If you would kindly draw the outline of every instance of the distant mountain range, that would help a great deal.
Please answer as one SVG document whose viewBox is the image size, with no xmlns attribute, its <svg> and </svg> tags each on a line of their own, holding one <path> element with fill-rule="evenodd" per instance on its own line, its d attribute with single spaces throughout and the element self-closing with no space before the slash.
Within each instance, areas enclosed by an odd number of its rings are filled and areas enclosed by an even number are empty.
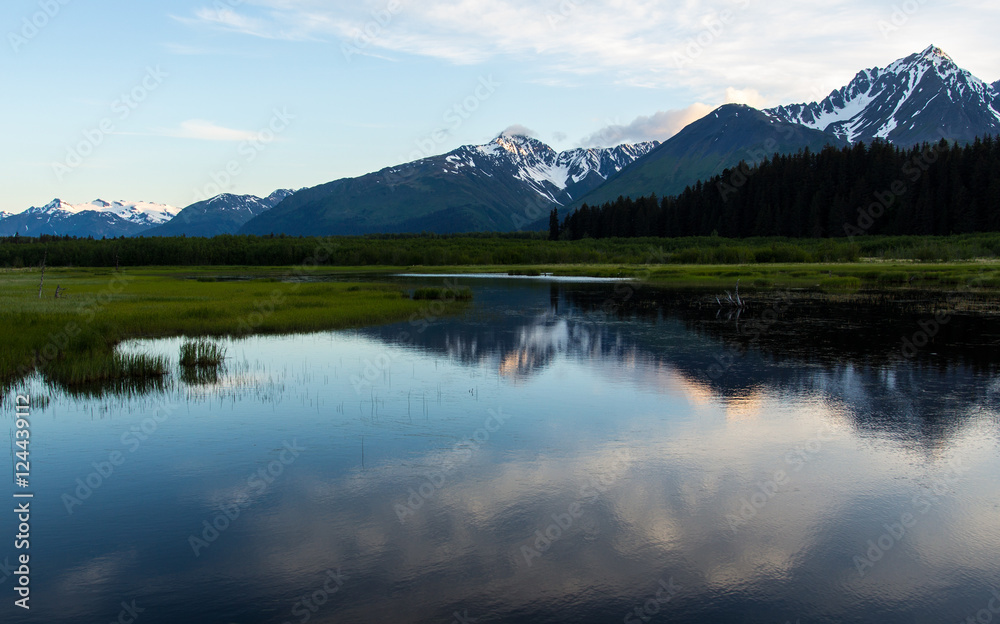
<svg viewBox="0 0 1000 624">
<path fill-rule="evenodd" d="M 235 232 L 250 219 L 272 208 L 294 192 L 283 188 L 264 198 L 248 195 L 222 194 L 182 209 L 167 205 L 144 202 L 108 201 L 98 200 L 85 204 L 75 205 L 56 199 L 42 207 L 33 207 L 21 213 L 0 213 L 0 236 L 34 236 L 45 235 L 108 238 L 123 236 L 195 236 L 208 237 Z"/>
<path fill-rule="evenodd" d="M 159 226 L 143 231 L 139 235 L 146 237 L 159 236 L 163 237 L 186 236 L 209 237 L 237 232 L 243 225 L 255 217 L 273 208 L 280 202 L 293 194 L 292 190 L 282 189 L 276 191 L 265 198 L 249 195 L 221 194 L 210 199 L 195 203 L 185 208 L 173 219 Z"/>
<path fill-rule="evenodd" d="M 595 188 L 657 146 L 656 141 L 606 149 L 576 149 L 559 153 L 540 141 L 525 136 L 502 134 L 485 145 L 464 146 L 446 154 L 423 159 L 356 178 L 344 179 L 297 192 L 273 209 L 252 219 L 239 232 L 249 234 L 350 234 L 420 232 L 452 233 L 474 231 L 512 231 L 548 212 L 548 206 L 569 202 Z"/>
<path fill-rule="evenodd" d="M 55 199 L 42 207 L 32 207 L 20 214 L 0 213 L 0 235 L 11 236 L 18 234 L 23 236 L 56 235 L 104 237 L 130 236 L 168 222 L 180 213 L 180 209 L 169 205 L 144 202 L 131 202 L 121 201 L 109 202 L 99 199 L 89 203 L 76 205 Z"/>
<path fill-rule="evenodd" d="M 741 105 L 725 105 L 665 141 L 558 152 L 535 138 L 505 132 L 484 145 L 471 145 L 355 178 L 346 178 L 298 191 L 279 190 L 265 198 L 224 194 L 181 209 L 157 204 L 97 201 L 79 206 L 58 201 L 18 214 L 0 213 L 0 235 L 68 234 L 78 236 L 213 236 L 221 234 L 357 235 L 371 233 L 501 231 L 545 228 L 550 208 L 558 207 L 563 216 L 583 203 L 602 204 L 621 196 L 672 195 L 744 162 L 752 165 L 776 153 L 791 154 L 807 148 L 816 152 L 826 146 L 885 140 L 904 147 L 943 139 L 965 143 L 986 135 L 1000 135 L 1000 81 L 988 84 L 959 67 L 940 49 L 934 46 L 885 66 L 862 70 L 851 82 L 819 102 L 780 106 L 762 111 Z"/>
</svg>

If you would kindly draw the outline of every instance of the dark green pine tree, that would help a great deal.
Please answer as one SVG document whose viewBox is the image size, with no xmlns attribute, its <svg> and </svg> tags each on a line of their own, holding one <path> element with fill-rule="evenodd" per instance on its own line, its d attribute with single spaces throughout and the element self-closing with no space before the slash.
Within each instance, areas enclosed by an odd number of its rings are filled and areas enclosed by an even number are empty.
<svg viewBox="0 0 1000 624">
<path fill-rule="evenodd" d="M 554 207 L 550 213 L 549 226 L 549 240 L 554 241 L 559 239 L 560 230 L 558 216 L 558 209 Z"/>
</svg>

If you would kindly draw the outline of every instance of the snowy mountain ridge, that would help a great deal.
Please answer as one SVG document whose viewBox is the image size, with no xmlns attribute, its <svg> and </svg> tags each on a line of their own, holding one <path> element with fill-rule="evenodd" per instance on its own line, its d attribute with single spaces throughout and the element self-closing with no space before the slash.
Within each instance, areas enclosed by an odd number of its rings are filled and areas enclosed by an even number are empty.
<svg viewBox="0 0 1000 624">
<path fill-rule="evenodd" d="M 940 48 L 932 45 L 923 51 L 895 61 L 883 69 L 878 67 L 863 70 L 846 86 L 834 91 L 821 102 L 781 106 L 764 111 L 781 119 L 833 134 L 850 142 L 884 139 L 902 145 L 938 140 L 943 137 L 958 140 L 970 140 L 985 133 L 1000 134 L 1000 81 L 989 85 L 960 67 Z"/>
<path fill-rule="evenodd" d="M 83 204 L 71 204 L 57 198 L 41 207 L 30 207 L 24 214 L 40 216 L 47 215 L 51 218 L 60 219 L 90 211 L 107 214 L 113 214 L 130 223 L 152 227 L 169 221 L 179 213 L 181 209 L 173 206 L 148 202 L 139 202 L 119 201 L 109 202 L 99 199 Z"/>
<path fill-rule="evenodd" d="M 559 152 L 539 140 L 527 136 L 514 134 L 501 134 L 485 145 L 463 146 L 446 156 L 446 172 L 458 174 L 464 168 L 482 167 L 481 158 L 489 159 L 492 165 L 511 167 L 510 175 L 526 184 L 536 193 L 544 198 L 561 205 L 573 199 L 572 187 L 586 181 L 590 188 L 618 172 L 659 145 L 656 141 L 620 145 L 612 148 L 580 148 Z"/>
<path fill-rule="evenodd" d="M 560 152 L 532 137 L 505 131 L 484 145 L 464 145 L 444 154 L 430 156 L 354 178 L 342 178 L 298 192 L 271 210 L 257 216 L 242 227 L 238 233 L 262 235 L 277 231 L 292 235 L 355 235 L 377 233 L 417 232 L 454 233 L 480 231 L 517 231 L 556 205 L 568 205 L 597 187 L 660 144 L 654 141 L 608 148 L 577 149 Z"/>
</svg>

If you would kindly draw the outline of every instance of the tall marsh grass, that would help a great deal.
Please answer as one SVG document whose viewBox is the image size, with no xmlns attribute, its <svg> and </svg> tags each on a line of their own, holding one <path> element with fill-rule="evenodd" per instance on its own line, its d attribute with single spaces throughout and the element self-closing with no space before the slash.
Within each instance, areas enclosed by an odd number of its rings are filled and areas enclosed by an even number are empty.
<svg viewBox="0 0 1000 624">
<path fill-rule="evenodd" d="M 226 356 L 226 348 L 215 343 L 205 340 L 197 340 L 183 343 L 180 348 L 180 365 L 183 367 L 218 367 L 222 365 Z"/>
</svg>

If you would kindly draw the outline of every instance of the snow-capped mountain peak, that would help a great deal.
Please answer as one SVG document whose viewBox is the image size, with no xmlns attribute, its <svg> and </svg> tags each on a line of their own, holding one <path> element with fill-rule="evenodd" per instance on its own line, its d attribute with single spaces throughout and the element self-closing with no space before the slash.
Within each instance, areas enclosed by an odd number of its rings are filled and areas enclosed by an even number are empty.
<svg viewBox="0 0 1000 624">
<path fill-rule="evenodd" d="M 933 142 L 945 137 L 957 140 L 971 140 L 978 135 L 1000 132 L 1000 99 L 997 89 L 957 66 L 951 57 L 938 47 L 931 45 L 924 50 L 893 62 L 884 68 L 877 67 L 860 71 L 847 86 L 834 91 L 821 102 L 783 106 L 765 111 L 783 120 L 830 132 L 851 142 L 887 139 L 902 145 L 911 145 L 927 141 Z"/>
<path fill-rule="evenodd" d="M 38 215 L 47 215 L 52 218 L 62 218 L 87 212 L 113 214 L 129 222 L 139 225 L 153 226 L 167 222 L 180 212 L 180 208 L 167 205 L 148 202 L 115 201 L 111 202 L 99 199 L 83 204 L 71 204 L 57 198 L 41 207 L 30 207 L 25 214 Z"/>
<path fill-rule="evenodd" d="M 457 174 L 466 169 L 492 170 L 499 167 L 507 175 L 522 182 L 548 201 L 562 204 L 572 200 L 583 193 L 574 188 L 586 180 L 587 191 L 658 146 L 658 142 L 626 144 L 613 148 L 582 148 L 558 152 L 538 139 L 518 134 L 502 133 L 487 144 L 463 147 L 445 156 L 448 166 L 445 171 Z"/>
<path fill-rule="evenodd" d="M 204 203 L 221 211 L 249 211 L 253 216 L 272 208 L 284 199 L 293 194 L 293 191 L 286 189 L 278 189 L 267 197 L 263 198 L 253 195 L 238 195 L 230 193 L 224 193 L 213 197 Z"/>
<path fill-rule="evenodd" d="M 942 49 L 932 44 L 920 53 L 920 58 L 933 61 L 938 60 L 954 63 L 950 56 L 945 53 Z"/>
<path fill-rule="evenodd" d="M 168 222 L 179 213 L 181 209 L 168 205 L 149 202 L 110 201 L 99 199 L 83 204 L 72 204 L 57 198 L 40 207 L 32 207 L 22 212 L 0 216 L 0 235 L 12 235 L 16 233 L 33 236 L 41 235 L 110 236 L 132 235 L 139 231 Z"/>
</svg>

